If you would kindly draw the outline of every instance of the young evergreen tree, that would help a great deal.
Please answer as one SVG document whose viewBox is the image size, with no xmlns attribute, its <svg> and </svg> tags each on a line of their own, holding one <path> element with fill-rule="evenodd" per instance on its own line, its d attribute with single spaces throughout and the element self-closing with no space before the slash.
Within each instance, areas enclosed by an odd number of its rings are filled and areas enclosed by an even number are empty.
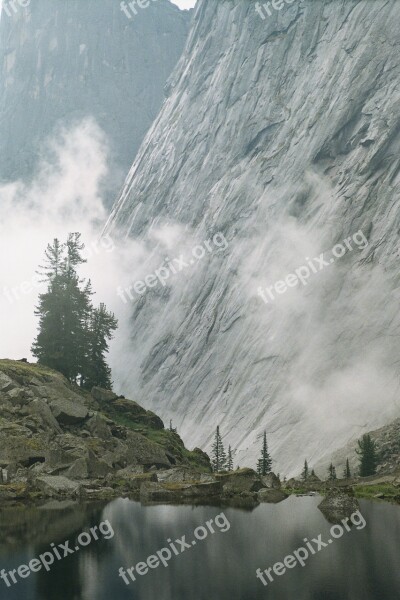
<svg viewBox="0 0 400 600">
<path fill-rule="evenodd" d="M 227 465 L 226 467 L 228 471 L 233 471 L 233 455 L 232 450 L 230 445 L 229 444 L 228 450 Z"/>
<path fill-rule="evenodd" d="M 35 313 L 39 318 L 39 332 L 32 346 L 32 352 L 39 362 L 63 373 L 69 381 L 87 387 L 98 385 L 107 388 L 111 388 L 111 373 L 104 357 L 108 350 L 108 342 L 117 326 L 117 322 L 113 314 L 107 312 L 105 305 L 101 304 L 99 308 L 94 308 L 91 301 L 92 292 L 90 280 L 80 279 L 77 270 L 85 261 L 81 255 L 84 247 L 79 233 L 73 233 L 68 236 L 66 243 L 62 244 L 56 239 L 47 248 L 45 253 L 46 261 L 40 268 L 39 272 L 47 283 L 47 291 L 39 295 L 39 303 Z"/>
<path fill-rule="evenodd" d="M 332 481 L 337 479 L 336 473 L 336 469 L 333 465 L 332 462 L 328 468 L 328 479 Z"/>
<path fill-rule="evenodd" d="M 65 245 L 60 243 L 58 239 L 54 239 L 52 245 L 48 245 L 45 252 L 46 261 L 44 265 L 41 265 L 38 274 L 43 277 L 42 282 L 47 283 L 47 291 L 39 295 L 39 304 L 34 313 L 39 317 L 39 333 L 32 347 L 32 354 L 38 358 L 39 362 L 65 374 L 64 370 L 63 359 L 65 343 L 63 329 L 63 311 L 64 283 L 61 275 L 64 262 Z"/>
<path fill-rule="evenodd" d="M 361 440 L 358 440 L 358 449 L 355 450 L 360 457 L 360 466 L 359 468 L 361 477 L 364 477 L 376 474 L 377 462 L 377 454 L 376 445 L 369 434 L 364 434 Z"/>
<path fill-rule="evenodd" d="M 108 341 L 112 339 L 113 333 L 117 328 L 117 321 L 113 313 L 108 312 L 105 305 L 102 302 L 99 307 L 92 310 L 89 319 L 88 331 L 84 340 L 86 351 L 84 362 L 86 378 L 83 381 L 83 387 L 90 389 L 94 386 L 99 386 L 108 389 L 112 389 L 111 370 L 106 361 L 106 353 L 108 353 L 109 347 Z"/>
<path fill-rule="evenodd" d="M 227 461 L 219 426 L 217 426 L 214 442 L 212 448 L 212 461 L 211 459 L 212 467 L 214 472 L 219 472 L 225 469 Z"/>
<path fill-rule="evenodd" d="M 257 463 L 257 470 L 258 474 L 262 476 L 267 474 L 271 472 L 272 460 L 269 454 L 267 442 L 266 431 L 264 431 L 263 436 L 263 443 L 262 445 L 261 456 Z"/>
<path fill-rule="evenodd" d="M 308 479 L 309 471 L 308 464 L 307 460 L 305 460 L 304 465 L 304 467 L 301 475 L 303 480 L 305 481 Z"/>
<path fill-rule="evenodd" d="M 316 477 L 316 475 L 314 469 L 312 469 L 311 474 L 312 477 Z"/>
<path fill-rule="evenodd" d="M 349 464 L 349 460 L 347 457 L 346 461 L 346 465 L 343 473 L 343 477 L 346 479 L 350 479 L 351 477 L 351 473 Z"/>
</svg>

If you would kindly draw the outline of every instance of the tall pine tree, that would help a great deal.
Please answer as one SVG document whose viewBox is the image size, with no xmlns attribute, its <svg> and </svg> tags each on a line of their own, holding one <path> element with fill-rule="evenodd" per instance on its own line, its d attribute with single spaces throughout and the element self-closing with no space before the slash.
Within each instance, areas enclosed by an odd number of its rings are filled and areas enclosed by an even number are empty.
<svg viewBox="0 0 400 600">
<path fill-rule="evenodd" d="M 378 461 L 377 460 L 377 454 L 376 445 L 369 434 L 364 434 L 361 440 L 358 440 L 358 448 L 356 451 L 360 458 L 360 476 L 363 477 L 374 475 L 376 471 Z"/>
<path fill-rule="evenodd" d="M 261 452 L 261 456 L 257 463 L 257 471 L 259 475 L 265 475 L 271 472 L 272 460 L 268 451 L 267 439 L 266 435 L 266 431 L 264 431 L 263 436 L 263 443 Z"/>
<path fill-rule="evenodd" d="M 46 262 L 40 268 L 39 272 L 47 283 L 47 291 L 39 296 L 39 303 L 35 313 L 39 318 L 39 332 L 32 346 L 32 354 L 38 358 L 38 362 L 60 371 L 72 382 L 88 387 L 95 385 L 111 388 L 111 373 L 104 357 L 108 350 L 108 342 L 117 326 L 117 322 L 113 314 L 108 313 L 103 303 L 99 308 L 94 308 L 91 301 L 92 291 L 90 282 L 80 278 L 77 270 L 85 261 L 82 256 L 84 246 L 79 233 L 71 233 L 63 245 L 57 238 L 47 248 L 45 254 Z"/>
<path fill-rule="evenodd" d="M 228 451 L 228 455 L 226 467 L 228 471 L 233 471 L 233 455 L 232 450 L 230 445 L 229 444 Z"/>
<path fill-rule="evenodd" d="M 107 364 L 105 356 L 109 348 L 108 342 L 112 337 L 113 332 L 117 327 L 117 321 L 113 313 L 108 312 L 105 305 L 102 302 L 99 307 L 92 310 L 89 321 L 88 332 L 86 360 L 86 377 L 83 383 L 83 387 L 90 389 L 96 385 L 110 390 L 112 386 L 111 375 L 111 370 Z"/>
<path fill-rule="evenodd" d="M 214 472 L 219 472 L 225 469 L 227 461 L 219 426 L 217 426 L 214 442 L 212 448 L 212 461 L 211 459 L 212 467 Z"/>
</svg>

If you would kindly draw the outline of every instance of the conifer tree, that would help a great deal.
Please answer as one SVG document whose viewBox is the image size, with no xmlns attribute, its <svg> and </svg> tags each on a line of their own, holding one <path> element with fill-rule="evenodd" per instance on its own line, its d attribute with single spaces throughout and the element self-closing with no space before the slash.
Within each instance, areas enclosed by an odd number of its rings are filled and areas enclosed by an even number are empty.
<svg viewBox="0 0 400 600">
<path fill-rule="evenodd" d="M 359 468 L 361 477 L 364 477 L 376 474 L 377 460 L 377 454 L 376 445 L 369 434 L 364 434 L 361 440 L 358 440 L 358 449 L 355 450 L 360 457 L 360 466 Z"/>
<path fill-rule="evenodd" d="M 349 464 L 349 460 L 347 457 L 346 461 L 346 465 L 343 473 L 343 477 L 346 479 L 350 479 L 351 477 L 351 473 Z"/>
<path fill-rule="evenodd" d="M 214 472 L 219 472 L 225 469 L 227 461 L 219 426 L 217 426 L 214 442 L 212 448 L 212 467 Z"/>
<path fill-rule="evenodd" d="M 331 480 L 336 480 L 337 478 L 336 473 L 336 469 L 333 465 L 332 462 L 328 468 L 328 479 Z"/>
<path fill-rule="evenodd" d="M 261 452 L 261 456 L 257 463 L 257 470 L 258 474 L 262 476 L 267 474 L 271 472 L 272 460 L 269 454 L 267 442 L 266 431 L 264 431 L 263 436 L 263 443 Z"/>
<path fill-rule="evenodd" d="M 233 471 L 233 455 L 232 450 L 230 445 L 229 444 L 228 451 L 227 465 L 226 467 L 228 471 Z"/>
<path fill-rule="evenodd" d="M 301 476 L 304 481 L 305 481 L 308 479 L 309 471 L 307 459 L 306 461 L 305 459 L 304 466 Z"/>
<path fill-rule="evenodd" d="M 82 256 L 84 246 L 79 233 L 71 233 L 64 245 L 57 239 L 48 245 L 45 253 L 46 261 L 40 268 L 39 272 L 47 283 L 47 291 L 39 295 L 39 303 L 35 313 L 39 318 L 39 332 L 32 346 L 32 354 L 38 358 L 38 362 L 60 371 L 72 382 L 89 388 L 95 385 L 111 388 L 111 372 L 105 360 L 105 355 L 108 351 L 108 342 L 117 326 L 117 321 L 112 313 L 107 312 L 105 305 L 101 304 L 99 308 L 94 308 L 91 301 L 92 292 L 90 280 L 80 279 L 77 270 L 85 261 Z"/>
<path fill-rule="evenodd" d="M 108 341 L 111 340 L 113 333 L 117 327 L 117 321 L 113 313 L 108 312 L 105 305 L 102 302 L 99 307 L 92 310 L 89 319 L 89 325 L 87 335 L 87 352 L 85 358 L 85 366 L 86 378 L 83 383 L 84 388 L 90 389 L 95 385 L 108 389 L 112 389 L 111 370 L 107 364 L 105 356 L 109 349 Z"/>
<path fill-rule="evenodd" d="M 52 245 L 48 245 L 45 252 L 46 261 L 44 265 L 40 266 L 40 271 L 37 273 L 43 277 L 42 282 L 47 283 L 47 291 L 39 296 L 39 304 L 35 312 L 39 319 L 39 333 L 32 347 L 32 354 L 38 358 L 40 362 L 65 374 L 63 368 L 63 359 L 65 342 L 63 332 L 63 305 L 64 288 L 61 274 L 65 259 L 64 257 L 65 245 L 60 243 L 58 239 L 54 239 Z"/>
<path fill-rule="evenodd" d="M 316 475 L 314 469 L 312 469 L 311 474 L 312 477 L 316 477 Z"/>
</svg>

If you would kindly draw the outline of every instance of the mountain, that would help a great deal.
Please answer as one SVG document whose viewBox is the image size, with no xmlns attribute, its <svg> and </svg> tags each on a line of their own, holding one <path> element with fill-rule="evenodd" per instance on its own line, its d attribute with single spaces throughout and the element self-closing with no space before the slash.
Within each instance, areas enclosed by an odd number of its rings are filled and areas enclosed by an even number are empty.
<svg viewBox="0 0 400 600">
<path fill-rule="evenodd" d="M 287 475 L 298 473 L 306 457 L 311 465 L 346 444 L 348 440 L 398 417 L 400 326 L 399 308 L 399 149 L 400 145 L 399 86 L 399 3 L 361 0 L 308 0 L 283 5 L 262 20 L 249 0 L 199 0 L 187 45 L 170 81 L 169 96 L 139 151 L 106 229 L 149 245 L 154 227 L 179 228 L 185 234 L 167 250 L 170 258 L 220 232 L 228 243 L 161 283 L 133 297 L 128 345 L 114 364 L 117 381 L 133 394 L 141 392 L 148 406 L 173 419 L 182 437 L 209 449 L 215 427 L 219 423 L 225 442 L 236 450 L 235 464 L 256 464 L 265 428 L 274 470 Z M 300 268 L 296 277 L 272 286 Z"/>
<path fill-rule="evenodd" d="M 105 132 L 111 147 L 111 157 L 114 169 L 113 185 L 117 187 L 121 184 L 143 138 L 158 112 L 164 99 L 163 88 L 182 51 L 188 32 L 192 11 L 181 11 L 167 0 L 161 0 L 129 19 L 120 8 L 120 2 L 113 0 L 64 0 L 60 3 L 49 0 L 35 0 L 25 9 L 19 7 L 16 13 L 9 7 L 9 17 L 3 9 L 0 28 L 0 181 L 7 181 L 30 176 L 37 161 L 41 146 L 48 136 L 86 117 L 93 117 Z"/>
</svg>

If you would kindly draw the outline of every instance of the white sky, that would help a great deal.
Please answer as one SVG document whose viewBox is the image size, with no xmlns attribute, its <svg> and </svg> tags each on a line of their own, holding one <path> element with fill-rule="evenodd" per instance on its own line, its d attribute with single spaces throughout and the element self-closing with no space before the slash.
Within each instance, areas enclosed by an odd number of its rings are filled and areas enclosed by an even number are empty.
<svg viewBox="0 0 400 600">
<path fill-rule="evenodd" d="M 181 8 L 182 9 L 188 9 L 194 7 L 196 3 L 196 0 L 171 0 L 171 2 L 175 4 Z"/>
</svg>

